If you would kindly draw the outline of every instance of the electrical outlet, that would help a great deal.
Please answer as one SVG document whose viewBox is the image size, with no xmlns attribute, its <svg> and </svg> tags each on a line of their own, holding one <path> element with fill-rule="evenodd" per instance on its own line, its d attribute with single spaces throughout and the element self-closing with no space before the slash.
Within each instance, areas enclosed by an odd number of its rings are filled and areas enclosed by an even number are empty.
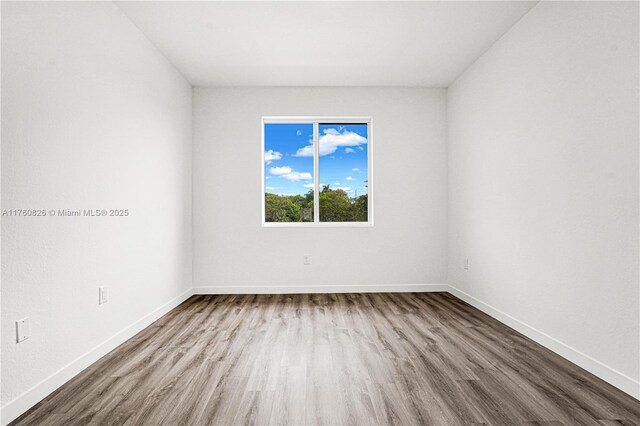
<svg viewBox="0 0 640 426">
<path fill-rule="evenodd" d="M 311 265 L 311 255 L 304 255 L 303 258 L 303 265 L 307 266 Z"/>
<path fill-rule="evenodd" d="M 463 266 L 465 270 L 469 270 L 469 259 L 467 258 L 465 258 L 463 264 Z"/>
<path fill-rule="evenodd" d="M 104 304 L 108 302 L 108 287 L 106 286 L 101 286 L 103 287 L 99 287 L 99 304 Z"/>
<path fill-rule="evenodd" d="M 30 336 L 30 321 L 29 316 L 20 320 L 16 321 L 16 334 L 17 344 L 29 338 Z"/>
</svg>

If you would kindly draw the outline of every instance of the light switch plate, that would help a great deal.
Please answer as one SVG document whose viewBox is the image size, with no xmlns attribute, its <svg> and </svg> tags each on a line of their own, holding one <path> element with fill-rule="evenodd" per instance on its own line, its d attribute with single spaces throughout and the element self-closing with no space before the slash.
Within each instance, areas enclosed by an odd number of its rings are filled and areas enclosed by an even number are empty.
<svg viewBox="0 0 640 426">
<path fill-rule="evenodd" d="M 30 325 L 29 316 L 20 320 L 16 321 L 16 332 L 17 344 L 29 338 L 30 336 Z"/>
</svg>

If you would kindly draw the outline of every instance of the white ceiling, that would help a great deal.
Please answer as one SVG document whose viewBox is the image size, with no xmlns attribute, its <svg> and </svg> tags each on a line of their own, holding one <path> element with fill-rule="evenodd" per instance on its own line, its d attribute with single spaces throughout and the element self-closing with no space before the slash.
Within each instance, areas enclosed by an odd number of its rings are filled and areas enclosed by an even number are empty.
<svg viewBox="0 0 640 426">
<path fill-rule="evenodd" d="M 537 2 L 528 1 L 332 2 L 286 2 L 140 1 L 119 1 L 118 5 L 194 86 L 416 86 L 447 87 Z"/>
</svg>

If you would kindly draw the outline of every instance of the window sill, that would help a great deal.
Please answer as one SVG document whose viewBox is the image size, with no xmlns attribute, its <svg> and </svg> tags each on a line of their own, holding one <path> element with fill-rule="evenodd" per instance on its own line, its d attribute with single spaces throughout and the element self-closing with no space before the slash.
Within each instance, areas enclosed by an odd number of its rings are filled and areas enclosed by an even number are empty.
<svg viewBox="0 0 640 426">
<path fill-rule="evenodd" d="M 352 227 L 356 228 L 369 227 L 373 227 L 373 222 L 263 222 L 262 225 L 263 228 L 313 228 L 341 227 Z"/>
</svg>

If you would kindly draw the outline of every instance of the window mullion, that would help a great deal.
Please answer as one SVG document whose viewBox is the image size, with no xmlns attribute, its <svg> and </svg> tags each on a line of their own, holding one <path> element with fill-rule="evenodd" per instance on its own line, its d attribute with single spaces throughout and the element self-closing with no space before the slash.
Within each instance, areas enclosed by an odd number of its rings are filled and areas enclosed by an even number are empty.
<svg viewBox="0 0 640 426">
<path fill-rule="evenodd" d="M 319 223 L 319 169 L 319 125 L 317 121 L 313 123 L 313 133 L 314 155 L 314 223 Z"/>
</svg>

